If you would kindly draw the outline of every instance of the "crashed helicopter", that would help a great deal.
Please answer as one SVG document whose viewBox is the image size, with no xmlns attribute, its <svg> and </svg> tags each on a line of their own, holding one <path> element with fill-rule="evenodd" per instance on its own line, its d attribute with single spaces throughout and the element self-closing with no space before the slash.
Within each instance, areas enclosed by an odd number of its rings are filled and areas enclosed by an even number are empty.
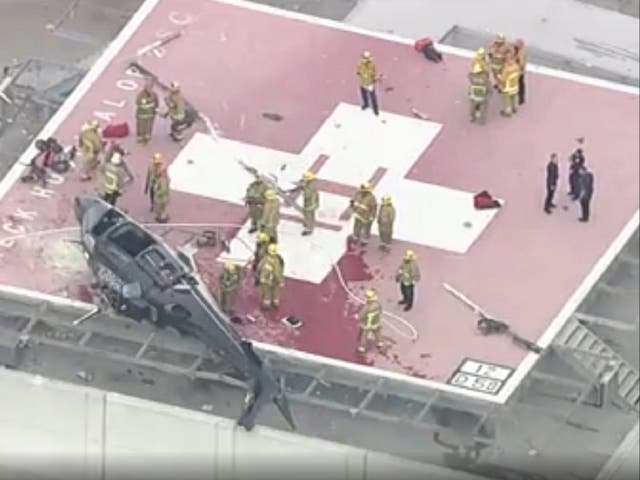
<svg viewBox="0 0 640 480">
<path fill-rule="evenodd" d="M 75 198 L 74 211 L 80 226 L 80 243 L 95 280 L 96 288 L 116 313 L 138 321 L 149 320 L 159 328 L 172 327 L 182 334 L 194 337 L 204 343 L 212 354 L 227 362 L 247 378 L 248 391 L 238 424 L 249 430 L 253 428 L 257 414 L 268 402 L 273 402 L 293 431 L 295 427 L 289 404 L 280 381 L 254 350 L 252 344 L 240 336 L 233 328 L 228 317 L 220 308 L 196 272 L 191 258 L 183 252 L 175 252 L 161 240 L 121 211 L 95 196 L 87 195 Z"/>
</svg>

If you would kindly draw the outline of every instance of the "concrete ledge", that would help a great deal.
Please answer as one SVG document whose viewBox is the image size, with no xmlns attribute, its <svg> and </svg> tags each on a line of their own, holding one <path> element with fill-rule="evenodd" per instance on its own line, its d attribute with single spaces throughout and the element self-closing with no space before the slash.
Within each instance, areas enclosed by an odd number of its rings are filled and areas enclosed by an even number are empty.
<svg viewBox="0 0 640 480">
<path fill-rule="evenodd" d="M 416 479 L 435 478 L 450 480 L 481 480 L 485 478 L 434 466 L 410 462 L 390 456 L 262 427 L 246 432 L 227 419 L 87 387 L 73 385 L 21 372 L 0 369 L 0 459 L 0 477 L 19 478 L 60 480 L 129 479 L 143 478 L 187 480 L 205 478 L 219 480 L 247 479 L 274 480 L 297 480 L 307 477 L 312 472 L 325 480 L 380 480 L 390 478 Z"/>
</svg>

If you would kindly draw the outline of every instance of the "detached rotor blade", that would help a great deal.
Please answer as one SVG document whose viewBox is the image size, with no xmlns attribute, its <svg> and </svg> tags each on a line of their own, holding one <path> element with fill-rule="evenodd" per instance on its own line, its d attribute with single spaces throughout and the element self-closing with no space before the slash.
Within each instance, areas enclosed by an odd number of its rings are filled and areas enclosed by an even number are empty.
<svg viewBox="0 0 640 480">
<path fill-rule="evenodd" d="M 475 313 L 482 316 L 488 316 L 482 309 L 463 294 L 448 284 L 443 282 L 443 288 L 449 292 L 453 296 L 470 309 Z"/>
</svg>

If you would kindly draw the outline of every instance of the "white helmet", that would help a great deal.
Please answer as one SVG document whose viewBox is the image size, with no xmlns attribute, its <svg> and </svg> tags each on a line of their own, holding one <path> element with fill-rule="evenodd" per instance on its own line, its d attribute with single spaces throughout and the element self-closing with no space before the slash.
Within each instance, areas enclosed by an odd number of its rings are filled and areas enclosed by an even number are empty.
<svg viewBox="0 0 640 480">
<path fill-rule="evenodd" d="M 122 159 L 121 155 L 117 152 L 115 152 L 112 157 L 111 159 L 111 163 L 114 165 L 119 165 L 122 163 Z"/>
</svg>

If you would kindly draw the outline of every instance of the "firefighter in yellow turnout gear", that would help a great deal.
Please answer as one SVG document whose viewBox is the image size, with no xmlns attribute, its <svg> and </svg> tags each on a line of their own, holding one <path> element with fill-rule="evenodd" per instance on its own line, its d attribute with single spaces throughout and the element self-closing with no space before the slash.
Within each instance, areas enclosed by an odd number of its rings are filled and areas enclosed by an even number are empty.
<svg viewBox="0 0 640 480">
<path fill-rule="evenodd" d="M 488 70 L 482 68 L 481 64 L 477 63 L 473 67 L 469 77 L 469 93 L 468 91 L 470 106 L 470 119 L 472 123 L 477 120 L 483 125 L 486 121 L 486 116 L 488 100 L 490 93 L 490 78 Z"/>
<path fill-rule="evenodd" d="M 473 71 L 477 66 L 480 70 L 484 70 L 488 71 L 488 64 L 487 53 L 484 48 L 480 48 L 476 50 L 476 51 L 472 60 L 471 70 Z"/>
<path fill-rule="evenodd" d="M 157 177 L 155 178 L 152 189 L 153 189 L 153 211 L 155 215 L 155 218 L 158 223 L 166 223 L 170 219 L 167 213 L 170 197 L 170 182 L 166 165 L 162 164 L 159 169 Z"/>
<path fill-rule="evenodd" d="M 506 62 L 500 76 L 500 90 L 503 100 L 503 107 L 500 113 L 504 116 L 510 116 L 517 112 L 519 86 L 521 71 L 516 59 L 511 53 L 506 58 Z"/>
<path fill-rule="evenodd" d="M 125 151 L 118 145 L 113 142 L 105 156 L 105 163 L 102 172 L 102 198 L 108 203 L 115 206 L 118 199 L 122 194 L 124 185 L 134 180 L 131 172 L 128 168 L 124 160 Z"/>
<path fill-rule="evenodd" d="M 259 279 L 258 269 L 260 264 L 262 260 L 267 254 L 269 243 L 269 236 L 261 231 L 257 236 L 256 243 L 252 265 L 252 270 L 255 274 L 255 286 L 258 286 L 260 284 Z"/>
<path fill-rule="evenodd" d="M 280 200 L 275 190 L 269 188 L 265 193 L 265 203 L 262 214 L 262 217 L 260 221 L 260 231 L 268 235 L 271 243 L 277 243 L 278 237 L 277 230 L 280 219 Z"/>
<path fill-rule="evenodd" d="M 277 244 L 269 244 L 267 251 L 267 255 L 262 259 L 258 268 L 258 275 L 260 287 L 261 308 L 265 310 L 272 308 L 278 308 L 280 303 L 280 296 L 281 290 L 284 285 L 284 262 L 282 258 L 278 253 Z"/>
<path fill-rule="evenodd" d="M 359 241 L 361 245 L 366 245 L 370 236 L 372 224 L 376 217 L 377 209 L 377 201 L 372 191 L 372 187 L 369 182 L 365 182 L 360 187 L 349 204 L 352 209 L 354 214 L 354 221 L 352 239 L 354 241 Z"/>
<path fill-rule="evenodd" d="M 149 143 L 152 137 L 153 128 L 159 105 L 158 95 L 154 92 L 153 87 L 154 83 L 153 79 L 147 78 L 142 89 L 136 96 L 136 109 L 135 113 L 136 121 L 136 133 L 138 143 L 145 144 Z"/>
<path fill-rule="evenodd" d="M 378 223 L 378 230 L 381 243 L 380 249 L 384 251 L 389 251 L 393 238 L 393 227 L 395 220 L 396 213 L 390 196 L 383 196 L 377 219 Z"/>
<path fill-rule="evenodd" d="M 227 262 L 225 267 L 219 278 L 219 286 L 220 304 L 221 308 L 227 315 L 232 316 L 234 312 L 234 308 L 237 291 L 240 285 L 241 277 L 241 270 L 234 262 Z"/>
<path fill-rule="evenodd" d="M 184 131 L 186 130 L 185 117 L 185 103 L 180 91 L 180 86 L 177 81 L 170 84 L 169 94 L 165 98 L 165 102 L 167 110 L 165 117 L 168 115 L 171 121 L 170 134 L 171 138 L 176 142 L 181 142 L 184 138 Z"/>
<path fill-rule="evenodd" d="M 362 104 L 362 109 L 365 110 L 371 107 L 375 115 L 379 116 L 379 109 L 376 91 L 376 84 L 380 78 L 377 72 L 377 68 L 369 51 L 364 51 L 358 63 L 357 62 L 356 72 L 360 80 L 360 88 Z"/>
<path fill-rule="evenodd" d="M 368 338 L 372 333 L 375 338 L 377 348 L 384 348 L 384 341 L 382 335 L 382 308 L 378 300 L 377 293 L 373 290 L 366 291 L 366 302 L 359 312 L 359 327 L 358 352 L 363 353 L 367 352 L 367 346 Z"/>
<path fill-rule="evenodd" d="M 156 153 L 153 157 L 151 164 L 148 168 L 145 182 L 144 193 L 149 196 L 150 204 L 150 210 L 153 211 L 154 207 L 154 186 L 157 179 L 159 177 L 164 165 L 163 159 L 161 153 Z"/>
<path fill-rule="evenodd" d="M 313 172 L 305 172 L 302 177 L 303 213 L 303 217 L 304 227 L 302 235 L 311 235 L 314 229 L 316 212 L 319 207 L 319 195 Z"/>
<path fill-rule="evenodd" d="M 509 49 L 509 47 L 506 41 L 504 34 L 498 34 L 489 49 L 488 55 L 489 57 L 491 71 L 495 88 L 499 88 L 500 82 L 500 75 L 503 69 Z"/>
<path fill-rule="evenodd" d="M 98 167 L 100 162 L 99 157 L 103 149 L 103 143 L 98 122 L 94 120 L 83 125 L 78 141 L 78 145 L 82 156 L 82 171 L 81 180 L 86 181 L 90 180 Z"/>
<path fill-rule="evenodd" d="M 396 280 L 400 286 L 401 299 L 398 303 L 404 306 L 404 311 L 408 311 L 412 309 L 415 295 L 415 284 L 420 281 L 420 274 L 419 267 L 416 260 L 417 257 L 413 251 L 407 250 L 399 267 L 396 276 Z"/>
<path fill-rule="evenodd" d="M 249 213 L 251 224 L 249 232 L 250 234 L 256 232 L 262 219 L 265 202 L 265 195 L 268 189 L 268 187 L 263 180 L 261 176 L 257 175 L 252 183 L 251 182 L 247 188 L 245 196 L 245 204 L 249 209 Z"/>
</svg>

